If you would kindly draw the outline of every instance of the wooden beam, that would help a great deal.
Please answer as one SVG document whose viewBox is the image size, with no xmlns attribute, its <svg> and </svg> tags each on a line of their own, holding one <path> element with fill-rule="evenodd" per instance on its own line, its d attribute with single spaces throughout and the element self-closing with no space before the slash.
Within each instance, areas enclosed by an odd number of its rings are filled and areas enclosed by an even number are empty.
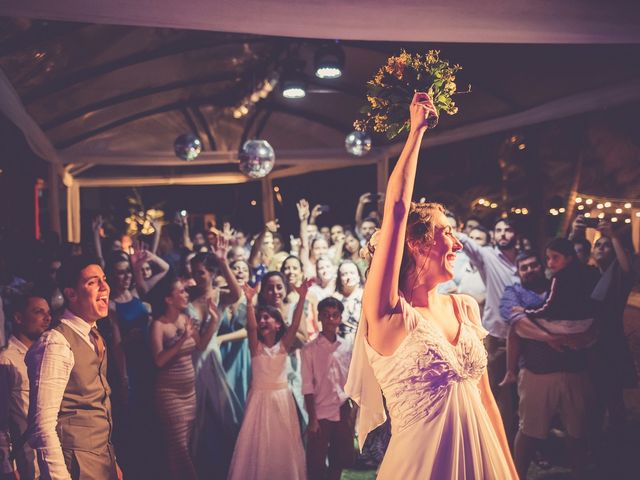
<svg viewBox="0 0 640 480">
<path fill-rule="evenodd" d="M 102 165 L 137 166 L 149 166 L 150 168 L 160 166 L 180 166 L 184 167 L 208 165 L 220 165 L 238 162 L 237 151 L 215 152 L 205 151 L 200 154 L 197 159 L 188 162 L 177 158 L 172 151 L 164 151 L 101 153 L 85 152 L 79 149 L 73 149 L 61 152 L 61 158 L 64 163 Z M 353 165 L 375 163 L 382 153 L 381 149 L 374 149 L 367 155 L 363 157 L 357 157 L 348 154 L 341 148 L 329 149 L 287 150 L 276 153 L 276 162 L 295 164 L 338 162 Z"/>
<path fill-rule="evenodd" d="M 263 223 L 275 220 L 275 207 L 273 197 L 273 191 L 272 180 L 270 176 L 267 176 L 261 179 L 261 199 L 263 218 Z"/>
<path fill-rule="evenodd" d="M 55 232 L 60 236 L 62 232 L 61 227 L 61 220 L 60 216 L 61 212 L 60 205 L 58 169 L 56 164 L 48 164 L 49 175 L 48 186 L 49 219 L 50 229 Z"/>
<path fill-rule="evenodd" d="M 376 167 L 377 193 L 382 194 L 386 193 L 386 187 L 388 182 L 389 172 L 389 157 L 382 157 L 377 160 Z M 378 212 L 383 212 L 384 208 L 384 199 L 381 195 L 378 199 Z"/>
</svg>

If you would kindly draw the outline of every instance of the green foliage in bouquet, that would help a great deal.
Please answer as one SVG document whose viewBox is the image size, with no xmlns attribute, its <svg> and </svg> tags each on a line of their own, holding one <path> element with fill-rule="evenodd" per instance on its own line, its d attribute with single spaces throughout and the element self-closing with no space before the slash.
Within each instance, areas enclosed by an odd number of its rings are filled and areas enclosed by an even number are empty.
<svg viewBox="0 0 640 480">
<path fill-rule="evenodd" d="M 364 117 L 354 122 L 354 128 L 359 131 L 372 131 L 378 133 L 385 133 L 389 140 L 410 129 L 409 106 L 416 91 L 426 91 L 432 99 L 435 107 L 439 114 L 443 111 L 450 115 L 457 114 L 458 108 L 452 98 L 453 95 L 470 92 L 471 86 L 464 92 L 456 92 L 455 74 L 463 68 L 459 65 L 450 65 L 448 61 L 439 58 L 440 51 L 431 50 L 424 54 L 410 54 L 403 50 L 399 55 L 390 57 L 386 63 L 367 84 L 367 104 L 362 107 L 361 112 Z"/>
</svg>

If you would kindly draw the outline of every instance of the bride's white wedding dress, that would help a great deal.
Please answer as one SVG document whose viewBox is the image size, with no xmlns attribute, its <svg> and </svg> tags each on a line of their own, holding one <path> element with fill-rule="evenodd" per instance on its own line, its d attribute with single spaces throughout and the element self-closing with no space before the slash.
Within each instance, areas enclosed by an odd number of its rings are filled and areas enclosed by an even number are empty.
<svg viewBox="0 0 640 480">
<path fill-rule="evenodd" d="M 478 305 L 470 296 L 451 296 L 459 324 L 459 332 L 455 346 L 447 339 L 438 324 L 425 318 L 401 297 L 400 304 L 408 334 L 392 356 L 381 356 L 366 342 L 366 326 L 359 334 L 347 388 L 351 395 L 362 407 L 359 427 L 361 445 L 369 430 L 385 418 L 381 408 L 380 387 L 384 395 L 392 424 L 392 437 L 378 474 L 378 479 L 409 480 L 419 479 L 454 480 L 510 479 L 509 468 L 492 425 L 481 400 L 478 383 L 487 366 L 487 354 L 481 340 L 488 333 L 480 326 Z"/>
</svg>

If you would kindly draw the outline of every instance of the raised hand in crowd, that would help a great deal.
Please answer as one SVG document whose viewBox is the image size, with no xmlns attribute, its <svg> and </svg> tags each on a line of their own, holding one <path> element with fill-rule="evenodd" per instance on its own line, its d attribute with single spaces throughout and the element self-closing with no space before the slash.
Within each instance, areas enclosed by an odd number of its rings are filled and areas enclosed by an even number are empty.
<svg viewBox="0 0 640 480">
<path fill-rule="evenodd" d="M 160 280 L 166 276 L 170 268 L 168 263 L 151 251 L 148 250 L 144 242 L 137 240 L 132 243 L 132 252 L 130 256 L 136 285 L 139 294 L 143 296 L 149 292 Z M 158 272 L 153 275 L 151 265 L 156 265 Z M 150 275 L 145 273 L 150 271 Z"/>
</svg>

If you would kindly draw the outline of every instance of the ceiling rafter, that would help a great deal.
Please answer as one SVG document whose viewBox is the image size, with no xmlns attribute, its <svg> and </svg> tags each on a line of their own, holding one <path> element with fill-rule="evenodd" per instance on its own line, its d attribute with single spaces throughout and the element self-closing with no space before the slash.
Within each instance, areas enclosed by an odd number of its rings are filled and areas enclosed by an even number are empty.
<svg viewBox="0 0 640 480">
<path fill-rule="evenodd" d="M 44 85 L 35 88 L 23 95 L 23 100 L 26 106 L 36 100 L 94 78 L 120 69 L 165 57 L 181 54 L 192 51 L 241 43 L 259 43 L 269 40 L 263 37 L 247 36 L 222 40 L 218 38 L 214 39 L 206 35 L 201 38 L 187 38 L 171 44 L 162 46 L 149 51 L 138 52 L 106 63 L 74 72 L 56 79 L 52 79 Z"/>
</svg>

